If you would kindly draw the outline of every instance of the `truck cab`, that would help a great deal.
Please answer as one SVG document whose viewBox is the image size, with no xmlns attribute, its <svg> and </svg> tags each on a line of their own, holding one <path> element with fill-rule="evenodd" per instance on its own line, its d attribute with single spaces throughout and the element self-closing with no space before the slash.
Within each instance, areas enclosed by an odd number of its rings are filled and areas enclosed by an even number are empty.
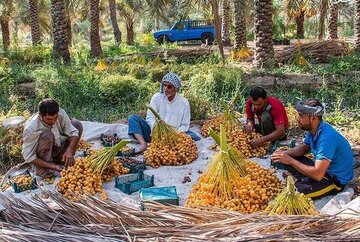
<svg viewBox="0 0 360 242">
<path fill-rule="evenodd" d="M 154 37 L 156 41 L 160 44 L 167 42 L 183 41 L 192 40 L 200 40 L 204 43 L 211 44 L 214 40 L 215 33 L 215 29 L 212 21 L 204 20 L 180 20 L 173 25 L 172 28 L 165 30 L 161 30 L 154 33 Z"/>
</svg>

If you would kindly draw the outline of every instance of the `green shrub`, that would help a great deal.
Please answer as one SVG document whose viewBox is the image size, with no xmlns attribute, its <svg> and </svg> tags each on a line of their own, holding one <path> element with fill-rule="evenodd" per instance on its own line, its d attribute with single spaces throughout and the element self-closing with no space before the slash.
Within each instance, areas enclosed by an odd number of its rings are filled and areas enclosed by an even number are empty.
<svg viewBox="0 0 360 242">
<path fill-rule="evenodd" d="M 133 76 L 137 79 L 144 79 L 146 78 L 148 74 L 146 70 L 145 65 L 137 64 L 132 64 L 134 65 L 130 65 L 129 70 L 129 74 Z"/>
<path fill-rule="evenodd" d="M 153 81 L 154 82 L 160 82 L 165 74 L 169 72 L 165 65 L 154 66 L 152 69 L 150 65 L 146 66 L 150 69 L 148 69 L 149 74 L 148 75 L 149 79 Z"/>
<path fill-rule="evenodd" d="M 122 103 L 126 103 L 133 104 L 137 102 L 138 100 L 142 100 L 148 98 L 152 91 L 152 86 L 149 81 L 141 81 L 131 76 L 112 75 L 105 78 L 100 82 L 100 86 L 101 98 L 104 102 L 108 102 L 109 104 L 116 105 Z"/>
<path fill-rule="evenodd" d="M 242 73 L 240 69 L 231 67 L 227 67 L 215 66 L 212 68 L 207 67 L 207 68 L 191 77 L 190 82 L 190 87 L 189 91 L 197 96 L 206 98 L 215 103 L 219 103 L 219 100 L 223 98 L 227 100 L 231 99 L 236 93 L 243 88 L 244 84 L 242 80 Z"/>
<path fill-rule="evenodd" d="M 211 102 L 207 101 L 207 100 L 194 95 L 195 94 L 185 93 L 184 95 L 188 100 L 190 105 L 191 115 L 191 119 L 194 120 L 203 120 L 208 118 L 209 116 L 214 114 L 214 113 Z"/>
<path fill-rule="evenodd" d="M 17 48 L 13 50 L 8 52 L 7 56 L 12 64 L 36 64 L 48 62 L 50 60 L 51 60 L 52 51 L 50 47 L 42 46 L 34 46 L 36 47 Z"/>
</svg>

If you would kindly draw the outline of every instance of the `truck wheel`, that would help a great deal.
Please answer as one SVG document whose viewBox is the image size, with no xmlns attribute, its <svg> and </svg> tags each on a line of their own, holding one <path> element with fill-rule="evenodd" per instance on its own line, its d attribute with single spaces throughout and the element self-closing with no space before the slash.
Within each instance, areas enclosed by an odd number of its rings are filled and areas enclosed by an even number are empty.
<svg viewBox="0 0 360 242">
<path fill-rule="evenodd" d="M 170 42 L 169 37 L 165 35 L 160 35 L 162 36 L 159 36 L 157 40 L 158 44 L 160 44 L 160 45 L 165 43 Z"/>
<path fill-rule="evenodd" d="M 212 44 L 214 39 L 213 34 L 211 33 L 204 33 L 203 35 L 202 33 L 201 39 L 202 43 L 207 44 L 205 43 L 209 44 Z"/>
</svg>

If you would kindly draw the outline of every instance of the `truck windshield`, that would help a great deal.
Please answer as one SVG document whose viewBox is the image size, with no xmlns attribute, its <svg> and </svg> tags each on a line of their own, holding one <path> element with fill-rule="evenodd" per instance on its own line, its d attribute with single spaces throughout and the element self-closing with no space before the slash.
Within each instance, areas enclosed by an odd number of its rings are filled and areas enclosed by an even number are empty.
<svg viewBox="0 0 360 242">
<path fill-rule="evenodd" d="M 184 21 L 178 21 L 180 22 L 176 22 L 172 28 L 172 29 L 176 30 L 174 29 L 181 30 L 185 28 L 185 25 Z"/>
</svg>

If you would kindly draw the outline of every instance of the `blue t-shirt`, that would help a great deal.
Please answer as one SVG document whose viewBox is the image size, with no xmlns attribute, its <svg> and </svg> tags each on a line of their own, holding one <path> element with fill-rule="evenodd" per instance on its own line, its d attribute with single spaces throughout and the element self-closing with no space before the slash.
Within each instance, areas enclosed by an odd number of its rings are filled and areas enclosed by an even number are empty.
<svg viewBox="0 0 360 242">
<path fill-rule="evenodd" d="M 346 185 L 353 177 L 353 158 L 352 151 L 350 145 L 346 139 L 329 124 L 324 122 L 320 122 L 319 126 L 316 133 L 314 138 L 308 130 L 306 133 L 304 143 L 310 147 L 311 151 L 314 155 L 315 162 L 318 160 L 324 160 L 322 159 L 330 160 L 330 164 L 327 173 L 336 177 L 342 185 Z"/>
</svg>

